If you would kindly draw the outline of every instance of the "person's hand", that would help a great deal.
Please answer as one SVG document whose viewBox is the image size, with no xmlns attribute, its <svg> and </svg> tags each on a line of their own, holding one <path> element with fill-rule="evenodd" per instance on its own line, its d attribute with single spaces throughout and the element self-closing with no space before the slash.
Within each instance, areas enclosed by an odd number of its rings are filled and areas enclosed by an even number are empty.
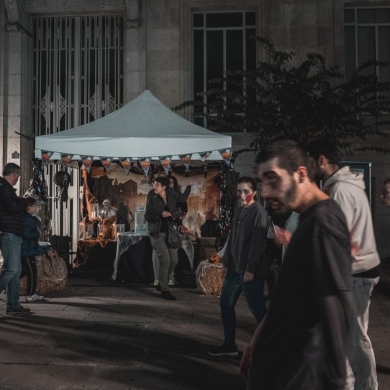
<svg viewBox="0 0 390 390">
<path fill-rule="evenodd" d="M 171 217 L 171 213 L 167 211 L 165 211 L 162 213 L 162 217 L 164 218 Z"/>
<path fill-rule="evenodd" d="M 283 244 L 288 245 L 291 239 L 292 235 L 292 233 L 285 229 L 281 228 L 277 229 L 279 230 L 275 230 L 275 239 L 274 239 L 276 244 L 281 245 Z"/>
<path fill-rule="evenodd" d="M 228 268 L 227 267 L 223 267 L 221 270 L 221 275 L 223 279 L 225 279 L 228 271 Z"/>
<path fill-rule="evenodd" d="M 192 187 L 193 186 L 195 182 L 192 180 L 187 184 Z"/>
<path fill-rule="evenodd" d="M 244 274 L 243 281 L 246 282 L 251 282 L 253 280 L 254 276 L 254 274 L 246 271 Z"/>
<path fill-rule="evenodd" d="M 249 368 L 250 368 L 252 357 L 252 348 L 249 344 L 243 353 L 242 358 L 240 364 L 240 375 L 246 380 L 247 380 Z"/>
</svg>

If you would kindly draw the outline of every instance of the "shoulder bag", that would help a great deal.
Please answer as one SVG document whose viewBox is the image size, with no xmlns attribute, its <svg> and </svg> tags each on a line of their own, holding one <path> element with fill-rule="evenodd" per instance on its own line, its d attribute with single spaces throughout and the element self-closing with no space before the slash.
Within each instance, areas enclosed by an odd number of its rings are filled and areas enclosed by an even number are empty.
<svg viewBox="0 0 390 390">
<path fill-rule="evenodd" d="M 167 239 L 167 245 L 172 248 L 176 248 L 177 249 L 182 247 L 182 243 L 180 235 L 176 227 L 173 222 L 169 222 L 168 226 Z"/>
</svg>

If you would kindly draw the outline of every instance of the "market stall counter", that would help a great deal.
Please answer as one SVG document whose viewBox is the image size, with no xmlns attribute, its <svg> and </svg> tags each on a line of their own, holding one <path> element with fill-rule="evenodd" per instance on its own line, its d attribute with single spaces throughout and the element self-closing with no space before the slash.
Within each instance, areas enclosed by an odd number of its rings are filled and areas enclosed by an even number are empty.
<svg viewBox="0 0 390 390">
<path fill-rule="evenodd" d="M 120 281 L 146 283 L 151 283 L 154 279 L 152 260 L 152 255 L 153 249 L 151 245 L 149 236 L 127 232 L 119 235 L 117 241 L 116 256 L 114 262 L 114 271 L 111 278 L 116 281 Z M 176 269 L 181 269 L 194 271 L 194 248 L 189 235 L 181 235 L 182 247 L 179 251 L 179 263 Z"/>
</svg>

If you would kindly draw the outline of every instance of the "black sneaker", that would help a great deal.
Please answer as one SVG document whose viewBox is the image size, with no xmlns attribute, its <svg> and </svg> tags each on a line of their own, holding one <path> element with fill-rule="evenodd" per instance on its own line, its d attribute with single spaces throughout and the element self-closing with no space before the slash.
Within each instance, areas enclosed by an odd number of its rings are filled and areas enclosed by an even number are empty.
<svg viewBox="0 0 390 390">
<path fill-rule="evenodd" d="M 211 348 L 208 352 L 208 354 L 212 356 L 236 356 L 238 355 L 237 346 L 234 346 L 234 348 L 229 348 L 224 344 L 220 345 L 222 346 Z"/>
<path fill-rule="evenodd" d="M 11 316 L 17 316 L 22 315 L 31 314 L 31 310 L 28 308 L 24 308 L 21 306 L 20 306 L 16 309 L 12 310 L 8 310 L 6 311 L 6 315 Z"/>
<path fill-rule="evenodd" d="M 157 291 L 160 292 L 161 292 L 161 288 L 160 284 L 158 284 L 154 286 Z"/>
<path fill-rule="evenodd" d="M 171 300 L 176 300 L 176 297 L 171 294 L 170 291 L 161 291 L 161 297 L 162 299 Z"/>
</svg>

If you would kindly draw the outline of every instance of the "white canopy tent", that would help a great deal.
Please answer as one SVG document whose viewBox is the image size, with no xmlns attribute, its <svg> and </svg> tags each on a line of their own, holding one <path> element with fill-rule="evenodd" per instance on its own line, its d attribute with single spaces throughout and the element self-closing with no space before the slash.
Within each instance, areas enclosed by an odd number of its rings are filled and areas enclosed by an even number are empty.
<svg viewBox="0 0 390 390">
<path fill-rule="evenodd" d="M 217 151 L 231 147 L 231 137 L 213 132 L 196 125 L 177 115 L 159 101 L 148 89 L 137 98 L 128 103 L 120 109 L 98 120 L 72 129 L 49 135 L 35 137 L 35 156 L 40 159 L 42 151 L 52 152 L 51 160 L 61 160 L 61 153 L 73 155 L 73 160 L 77 160 L 84 156 L 91 156 L 95 159 L 102 157 L 123 158 L 127 157 L 136 158 L 150 157 L 154 159 L 164 156 L 172 156 L 172 160 L 179 160 L 179 155 L 192 154 L 191 160 L 201 160 L 199 153 L 212 151 L 207 160 L 222 160 L 221 154 Z"/>
</svg>

